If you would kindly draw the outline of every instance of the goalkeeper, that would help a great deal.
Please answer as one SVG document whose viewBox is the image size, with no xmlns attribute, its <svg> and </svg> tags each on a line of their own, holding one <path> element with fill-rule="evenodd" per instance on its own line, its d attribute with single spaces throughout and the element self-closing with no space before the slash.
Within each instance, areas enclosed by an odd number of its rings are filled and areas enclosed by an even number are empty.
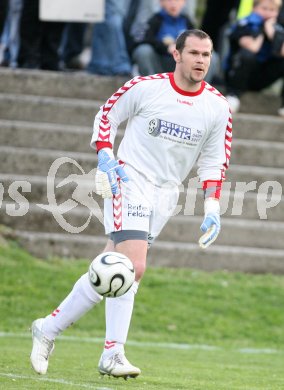
<svg viewBox="0 0 284 390">
<path fill-rule="evenodd" d="M 176 65 L 175 72 L 142 77 L 138 76 L 129 81 L 108 99 L 95 118 L 93 136 L 90 145 L 98 151 L 98 167 L 96 177 L 96 192 L 104 198 L 104 218 L 105 230 L 109 238 L 104 251 L 116 251 L 124 254 L 132 260 L 136 273 L 136 280 L 130 290 L 119 298 L 106 298 L 106 333 L 104 350 L 99 362 L 99 373 L 118 377 L 137 377 L 140 373 L 140 369 L 131 364 L 126 358 L 124 349 L 130 324 L 134 302 L 134 298 L 145 270 L 148 247 L 159 234 L 173 212 L 177 203 L 179 193 L 178 187 L 198 161 L 198 174 L 204 190 L 204 218 L 201 228 L 203 234 L 200 239 L 200 246 L 205 249 L 216 239 L 220 231 L 220 214 L 219 199 L 224 173 L 229 164 L 232 130 L 232 118 L 227 101 L 217 90 L 203 80 L 209 68 L 213 48 L 211 38 L 202 30 L 186 30 L 178 37 L 173 55 Z M 59 334 L 103 299 L 92 287 L 86 273 L 76 283 L 72 291 L 53 313 L 44 318 L 35 320 L 32 325 L 33 348 L 31 355 L 31 362 L 35 371 L 40 374 L 46 374 L 49 357 L 54 347 L 54 340 Z M 126 131 L 118 150 L 117 159 L 113 153 L 113 146 L 118 126 L 127 119 Z"/>
</svg>

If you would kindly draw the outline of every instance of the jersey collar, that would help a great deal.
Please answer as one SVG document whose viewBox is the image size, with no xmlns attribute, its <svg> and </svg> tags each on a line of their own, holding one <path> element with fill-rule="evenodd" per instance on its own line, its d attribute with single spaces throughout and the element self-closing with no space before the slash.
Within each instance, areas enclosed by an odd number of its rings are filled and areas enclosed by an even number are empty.
<svg viewBox="0 0 284 390">
<path fill-rule="evenodd" d="M 187 96 L 196 96 L 200 95 L 203 91 L 205 87 L 206 84 L 204 80 L 202 80 L 200 89 L 195 92 L 191 92 L 185 91 L 179 88 L 176 84 L 174 79 L 174 75 L 173 73 L 169 73 L 169 77 L 171 85 L 175 91 L 182 95 Z"/>
</svg>

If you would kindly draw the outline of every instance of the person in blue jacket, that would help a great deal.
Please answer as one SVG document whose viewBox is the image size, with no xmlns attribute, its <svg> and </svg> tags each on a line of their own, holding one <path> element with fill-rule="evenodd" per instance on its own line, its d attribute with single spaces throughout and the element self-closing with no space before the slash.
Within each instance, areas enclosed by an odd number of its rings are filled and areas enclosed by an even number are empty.
<svg viewBox="0 0 284 390">
<path fill-rule="evenodd" d="M 240 107 L 240 96 L 247 91 L 259 91 L 269 86 L 280 78 L 284 79 L 284 43 L 283 26 L 277 20 L 282 3 L 282 0 L 254 0 L 252 12 L 248 16 L 237 21 L 232 27 L 229 35 L 230 45 L 230 49 L 226 64 L 225 75 L 227 91 L 227 99 L 233 113 L 239 112 Z M 279 115 L 284 116 L 284 86 L 281 95 L 282 103 L 279 111 Z"/>
<path fill-rule="evenodd" d="M 160 4 L 161 8 L 159 12 L 155 13 L 148 21 L 143 40 L 140 43 L 134 50 L 132 56 L 133 61 L 138 65 L 139 74 L 143 76 L 153 74 L 173 71 L 175 67 L 175 62 L 172 55 L 175 48 L 175 41 L 179 34 L 188 29 L 193 29 L 193 24 L 189 18 L 182 11 L 185 5 L 185 0 L 160 0 Z"/>
</svg>

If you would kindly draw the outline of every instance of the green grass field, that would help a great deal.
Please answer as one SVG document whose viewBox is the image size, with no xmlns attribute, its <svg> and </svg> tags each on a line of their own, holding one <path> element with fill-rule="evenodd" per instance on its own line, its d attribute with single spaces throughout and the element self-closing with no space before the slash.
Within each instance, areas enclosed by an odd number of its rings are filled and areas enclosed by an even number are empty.
<svg viewBox="0 0 284 390">
<path fill-rule="evenodd" d="M 32 371 L 29 361 L 31 344 L 29 326 L 34 319 L 50 313 L 66 295 L 79 276 L 86 271 L 89 262 L 85 260 L 74 261 L 59 259 L 45 261 L 34 258 L 18 247 L 17 243 L 0 240 L 0 305 L 1 309 L 0 330 L 0 389 L 92 389 L 103 390 L 126 389 L 156 389 L 165 390 L 178 389 L 201 390 L 284 390 L 284 277 L 272 275 L 253 275 L 222 272 L 208 273 L 186 269 L 148 269 L 137 295 L 132 325 L 129 335 L 129 343 L 126 349 L 129 360 L 142 369 L 142 375 L 135 380 L 101 378 L 97 372 L 97 363 L 102 349 L 104 333 L 104 304 L 99 305 L 57 339 L 55 353 L 51 358 L 48 375 L 41 377 Z"/>
</svg>

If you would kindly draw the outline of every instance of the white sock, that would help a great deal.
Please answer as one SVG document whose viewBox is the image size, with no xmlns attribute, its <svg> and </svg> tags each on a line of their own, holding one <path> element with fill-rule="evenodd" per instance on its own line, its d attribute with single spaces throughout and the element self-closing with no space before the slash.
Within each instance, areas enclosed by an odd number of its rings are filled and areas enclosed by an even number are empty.
<svg viewBox="0 0 284 390">
<path fill-rule="evenodd" d="M 93 288 L 90 283 L 88 273 L 86 273 L 77 281 L 69 295 L 68 295 L 54 312 L 46 317 L 43 326 L 42 331 L 49 339 L 54 340 L 61 332 L 74 323 L 93 307 L 103 299 Z"/>
<path fill-rule="evenodd" d="M 106 317 L 106 335 L 103 356 L 108 356 L 112 355 L 114 351 L 120 351 L 124 353 L 124 345 L 126 341 L 131 320 L 134 303 L 134 298 L 136 293 L 138 289 L 139 283 L 135 281 L 129 291 L 125 294 L 119 297 L 115 298 L 107 298 L 105 311 Z"/>
</svg>

